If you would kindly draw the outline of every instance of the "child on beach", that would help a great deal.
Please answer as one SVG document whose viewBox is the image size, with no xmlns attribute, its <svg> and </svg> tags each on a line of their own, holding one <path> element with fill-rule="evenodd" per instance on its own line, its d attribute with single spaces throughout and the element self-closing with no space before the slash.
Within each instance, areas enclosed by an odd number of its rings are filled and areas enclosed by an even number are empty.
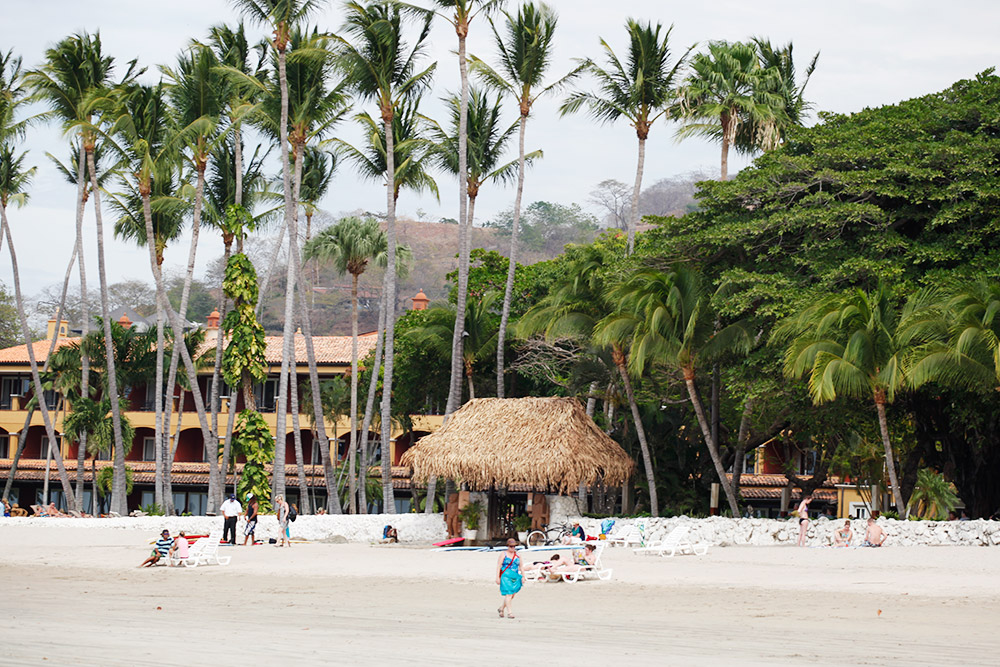
<svg viewBox="0 0 1000 667">
<path fill-rule="evenodd" d="M 882 547 L 887 537 L 883 529 L 877 524 L 875 518 L 869 518 L 867 522 L 867 528 L 864 540 L 860 546 L 867 547 Z"/>
<path fill-rule="evenodd" d="M 177 565 L 182 565 L 184 561 L 188 559 L 189 555 L 189 543 L 186 537 L 186 531 L 180 531 L 178 536 L 174 541 L 169 553 L 172 558 L 179 559 Z"/>
</svg>

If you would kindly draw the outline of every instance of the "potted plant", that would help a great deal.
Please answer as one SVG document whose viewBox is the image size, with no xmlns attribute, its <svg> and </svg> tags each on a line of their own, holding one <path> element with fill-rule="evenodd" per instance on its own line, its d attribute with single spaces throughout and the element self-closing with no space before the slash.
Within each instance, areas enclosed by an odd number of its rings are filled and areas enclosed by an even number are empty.
<svg viewBox="0 0 1000 667">
<path fill-rule="evenodd" d="M 531 518 L 526 515 L 521 515 L 514 518 L 514 527 L 517 532 L 518 538 L 521 543 L 526 543 L 528 533 L 531 526 Z"/>
<path fill-rule="evenodd" d="M 477 537 L 482 507 L 482 503 L 478 501 L 468 504 L 458 512 L 464 527 L 463 534 L 463 538 L 468 541 L 474 541 Z"/>
</svg>

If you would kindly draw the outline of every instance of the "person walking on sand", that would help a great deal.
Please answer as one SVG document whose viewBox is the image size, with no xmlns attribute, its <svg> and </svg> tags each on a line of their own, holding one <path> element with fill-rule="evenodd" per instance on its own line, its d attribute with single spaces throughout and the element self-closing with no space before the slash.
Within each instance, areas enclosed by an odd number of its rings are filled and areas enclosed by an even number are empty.
<svg viewBox="0 0 1000 667">
<path fill-rule="evenodd" d="M 512 538 L 507 540 L 507 548 L 498 558 L 496 572 L 496 582 L 499 586 L 502 599 L 502 603 L 498 610 L 499 617 L 503 618 L 505 610 L 507 618 L 515 618 L 512 609 L 512 602 L 516 594 L 522 589 L 522 576 L 520 570 L 520 558 L 517 553 L 518 541 Z"/>
<path fill-rule="evenodd" d="M 277 547 L 286 546 L 290 547 L 289 520 L 289 506 L 282 495 L 278 495 L 275 500 L 276 511 L 279 527 L 279 541 Z"/>
<path fill-rule="evenodd" d="M 236 530 L 238 517 L 242 512 L 242 507 L 236 498 L 235 494 L 230 494 L 227 500 L 223 502 L 220 508 L 224 516 L 224 526 L 223 541 L 227 542 L 231 545 L 236 545 Z"/>
<path fill-rule="evenodd" d="M 252 546 L 255 542 L 255 529 L 257 524 L 259 503 L 252 493 L 247 492 L 246 496 L 247 506 L 245 511 L 246 523 L 244 530 L 245 536 L 244 545 L 246 547 L 248 540 Z"/>
<path fill-rule="evenodd" d="M 803 497 L 797 509 L 797 514 L 799 518 L 799 533 L 798 546 L 803 547 L 806 543 L 806 536 L 810 523 L 808 512 L 808 508 L 809 504 L 812 500 L 812 493 L 810 492 Z"/>
</svg>

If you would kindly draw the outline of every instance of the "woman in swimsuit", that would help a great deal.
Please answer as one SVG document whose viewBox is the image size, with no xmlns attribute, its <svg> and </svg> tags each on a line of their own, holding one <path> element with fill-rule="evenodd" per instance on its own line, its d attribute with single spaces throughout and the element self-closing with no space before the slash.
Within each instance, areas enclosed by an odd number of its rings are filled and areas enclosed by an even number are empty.
<svg viewBox="0 0 1000 667">
<path fill-rule="evenodd" d="M 498 558 L 496 573 L 496 582 L 500 587 L 500 593 L 502 597 L 502 603 L 498 610 L 499 615 L 502 619 L 506 608 L 507 618 L 514 618 L 512 611 L 512 602 L 516 594 L 522 589 L 522 576 L 520 570 L 520 558 L 517 554 L 518 541 L 512 538 L 507 540 L 507 548 Z"/>
<path fill-rule="evenodd" d="M 808 512 L 808 506 L 812 499 L 812 494 L 810 493 L 803 497 L 798 507 L 797 512 L 799 519 L 799 535 L 798 546 L 805 546 L 806 536 L 810 523 Z"/>
</svg>

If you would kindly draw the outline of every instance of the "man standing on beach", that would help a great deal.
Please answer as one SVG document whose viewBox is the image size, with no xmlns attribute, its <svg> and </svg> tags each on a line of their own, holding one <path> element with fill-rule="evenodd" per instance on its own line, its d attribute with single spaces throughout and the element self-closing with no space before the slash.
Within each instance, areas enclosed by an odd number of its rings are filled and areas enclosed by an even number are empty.
<svg viewBox="0 0 1000 667">
<path fill-rule="evenodd" d="M 244 530 L 245 536 L 244 547 L 249 542 L 252 546 L 255 542 L 255 530 L 258 518 L 258 513 L 259 503 L 252 493 L 247 493 L 246 498 L 247 503 L 246 514 L 246 526 Z"/>
<path fill-rule="evenodd" d="M 227 500 L 220 506 L 224 516 L 224 525 L 223 542 L 227 541 L 232 545 L 236 545 L 236 532 L 237 520 L 242 511 L 242 507 L 236 499 L 235 494 L 230 494 Z"/>
</svg>

